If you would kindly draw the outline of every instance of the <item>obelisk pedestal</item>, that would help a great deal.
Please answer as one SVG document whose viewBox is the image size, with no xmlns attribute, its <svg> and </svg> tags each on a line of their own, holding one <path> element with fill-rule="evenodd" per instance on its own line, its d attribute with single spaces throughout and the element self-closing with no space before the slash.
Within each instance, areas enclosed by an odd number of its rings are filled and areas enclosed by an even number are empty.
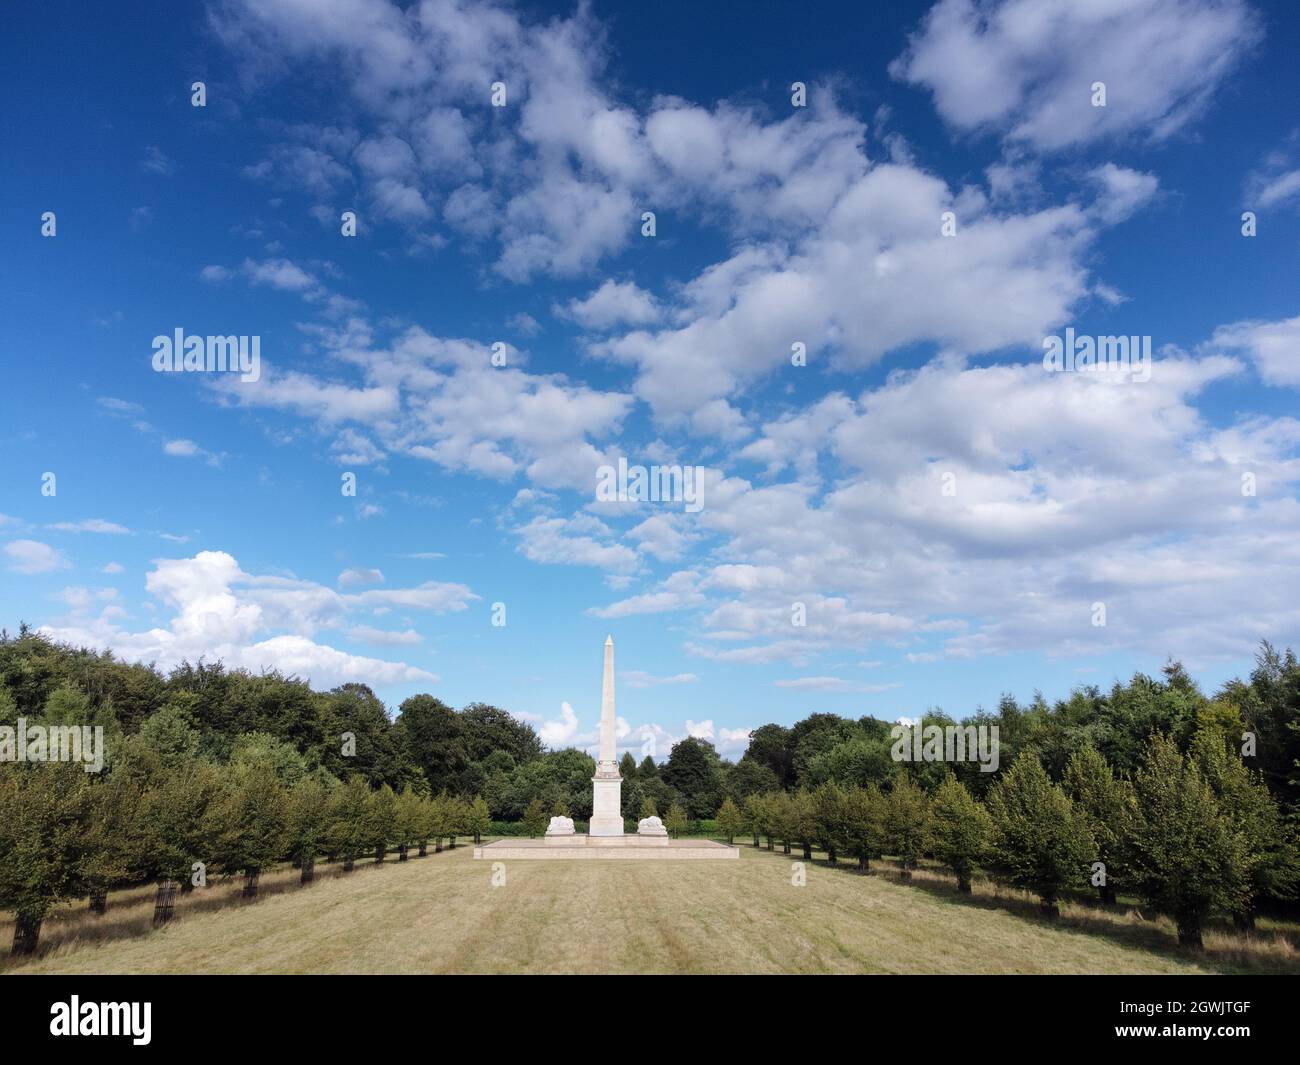
<svg viewBox="0 0 1300 1065">
<path fill-rule="evenodd" d="M 612 636 L 608 636 L 604 648 L 604 663 L 599 744 L 599 755 L 596 774 L 593 778 L 593 810 L 588 833 L 590 837 L 623 837 L 624 825 L 621 809 L 621 779 L 616 760 L 615 721 L 615 692 L 613 646 Z"/>
</svg>

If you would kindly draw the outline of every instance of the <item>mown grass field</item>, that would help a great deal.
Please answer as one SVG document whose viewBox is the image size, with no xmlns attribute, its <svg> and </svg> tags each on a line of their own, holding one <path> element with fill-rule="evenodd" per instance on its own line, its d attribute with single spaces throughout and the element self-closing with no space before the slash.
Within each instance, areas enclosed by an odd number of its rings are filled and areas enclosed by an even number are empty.
<svg viewBox="0 0 1300 1065">
<path fill-rule="evenodd" d="M 163 930 L 150 930 L 153 890 L 144 888 L 114 895 L 108 914 L 95 918 L 80 905 L 62 910 L 45 923 L 41 955 L 19 963 L 6 959 L 0 969 L 12 973 L 1171 973 L 1300 971 L 1300 928 L 1263 923 L 1251 938 L 1218 928 L 1207 929 L 1204 953 L 1181 952 L 1169 922 L 1144 920 L 1130 907 L 1105 911 L 1079 902 L 1062 904 L 1062 919 L 1053 924 L 1036 917 L 1034 899 L 977 879 L 973 897 L 959 896 L 947 874 L 923 869 L 904 882 L 889 863 L 874 863 L 871 875 L 817 861 L 806 866 L 806 887 L 791 885 L 791 857 L 742 846 L 739 862 L 506 862 L 506 884 L 493 888 L 491 862 L 474 861 L 469 845 L 403 863 L 359 864 L 351 875 L 318 865 L 318 882 L 301 889 L 292 869 L 265 874 L 261 899 L 240 902 L 238 880 L 216 884 L 179 899 L 176 919 Z M 13 921 L 0 921 L 0 941 L 8 947 Z"/>
</svg>

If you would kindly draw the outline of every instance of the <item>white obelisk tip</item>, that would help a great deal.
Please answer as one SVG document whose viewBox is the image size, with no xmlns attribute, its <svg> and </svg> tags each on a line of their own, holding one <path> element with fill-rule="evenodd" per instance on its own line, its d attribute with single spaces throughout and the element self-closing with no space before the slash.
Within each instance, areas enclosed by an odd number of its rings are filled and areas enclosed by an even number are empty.
<svg viewBox="0 0 1300 1065">
<path fill-rule="evenodd" d="M 607 638 L 605 642 L 606 646 L 614 644 L 613 643 L 612 635 L 607 635 Z"/>
</svg>

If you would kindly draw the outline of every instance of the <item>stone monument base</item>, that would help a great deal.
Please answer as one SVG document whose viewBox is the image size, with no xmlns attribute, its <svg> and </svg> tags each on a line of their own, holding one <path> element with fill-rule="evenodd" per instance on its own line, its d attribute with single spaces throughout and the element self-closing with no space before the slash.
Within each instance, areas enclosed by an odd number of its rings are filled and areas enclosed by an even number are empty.
<svg viewBox="0 0 1300 1065">
<path fill-rule="evenodd" d="M 485 860 L 525 860 L 548 859 L 605 860 L 716 860 L 739 859 L 739 848 L 715 841 L 697 839 L 673 840 L 663 836 L 649 836 L 630 834 L 603 837 L 576 834 L 568 836 L 547 836 L 542 839 L 506 838 L 474 848 L 473 858 Z"/>
</svg>

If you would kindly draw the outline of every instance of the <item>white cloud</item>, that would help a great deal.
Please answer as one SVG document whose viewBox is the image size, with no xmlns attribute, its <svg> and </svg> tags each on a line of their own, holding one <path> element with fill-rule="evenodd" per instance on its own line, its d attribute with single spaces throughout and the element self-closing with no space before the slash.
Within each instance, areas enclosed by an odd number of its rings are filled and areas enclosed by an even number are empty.
<svg viewBox="0 0 1300 1065">
<path fill-rule="evenodd" d="M 538 735 L 545 747 L 555 750 L 562 749 L 572 744 L 578 736 L 579 726 L 577 716 L 570 704 L 566 701 L 561 704 L 561 715 L 559 719 L 544 721 L 538 729 Z"/>
<path fill-rule="evenodd" d="M 59 531 L 79 533 L 84 532 L 113 535 L 125 535 L 130 534 L 131 530 L 119 524 L 100 518 L 86 519 L 76 522 L 63 522 L 50 524 L 48 528 Z"/>
<path fill-rule="evenodd" d="M 931 90 L 939 114 L 957 130 L 995 130 L 1014 140 L 1048 152 L 1110 136 L 1143 135 L 1159 141 L 1181 130 L 1203 111 L 1218 88 L 1262 35 L 1258 17 L 1242 0 L 1128 0 L 1122 3 L 1080 3 L 1075 0 L 1003 0 L 977 4 L 971 0 L 940 0 L 889 71 L 900 80 Z M 1106 107 L 1092 106 L 1092 85 L 1098 81 L 1107 85 Z"/>
<path fill-rule="evenodd" d="M 1282 387 L 1300 387 L 1300 315 L 1294 318 L 1277 321 L 1246 321 L 1220 327 L 1213 335 L 1209 346 L 1247 354 L 1254 363 L 1261 378 L 1266 384 Z"/>
<path fill-rule="evenodd" d="M 571 319 L 587 329 L 605 331 L 617 326 L 650 324 L 660 318 L 661 312 L 653 296 L 632 282 L 618 282 L 607 280 L 584 300 L 572 299 L 566 307 L 556 307 L 555 313 Z"/>
<path fill-rule="evenodd" d="M 349 587 L 361 585 L 383 583 L 385 579 L 383 573 L 375 568 L 354 568 L 344 569 L 338 576 L 337 582 L 340 587 Z"/>
<path fill-rule="evenodd" d="M 626 684 L 631 688 L 642 689 L 668 685 L 675 685 L 698 682 L 699 678 L 695 673 L 682 673 L 674 675 L 658 676 L 643 671 L 631 670 L 619 670 L 618 675 L 619 681 Z"/>
<path fill-rule="evenodd" d="M 322 630 L 342 629 L 350 613 L 385 606 L 441 612 L 462 610 L 477 597 L 465 586 L 430 582 L 411 589 L 381 589 L 346 596 L 315 582 L 280 576 L 259 576 L 244 572 L 231 554 L 207 550 L 190 558 L 158 560 L 146 578 L 146 589 L 155 600 L 173 613 L 167 623 L 142 632 L 120 628 L 119 613 L 106 611 L 91 619 L 79 614 L 41 629 L 53 638 L 81 645 L 110 648 L 130 661 L 156 661 L 164 670 L 184 660 L 219 659 L 232 668 L 277 669 L 307 677 L 319 688 L 350 681 L 384 685 L 437 679 L 435 675 L 417 666 L 348 654 L 314 638 Z M 407 634 L 391 634 L 404 643 L 410 642 Z M 367 632 L 364 626 L 350 626 L 353 631 Z"/>
<path fill-rule="evenodd" d="M 70 564 L 64 555 L 56 549 L 42 542 L 26 539 L 8 542 L 3 549 L 9 560 L 9 569 L 14 572 L 26 575 L 40 574 L 68 568 Z"/>
</svg>

